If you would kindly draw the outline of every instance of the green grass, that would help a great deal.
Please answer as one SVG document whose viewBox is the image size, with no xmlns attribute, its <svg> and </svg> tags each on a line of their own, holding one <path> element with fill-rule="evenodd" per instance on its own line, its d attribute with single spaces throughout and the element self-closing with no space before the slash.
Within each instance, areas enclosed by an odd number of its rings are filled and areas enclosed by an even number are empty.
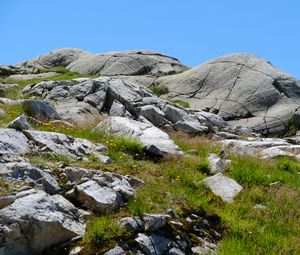
<svg viewBox="0 0 300 255">
<path fill-rule="evenodd" d="M 124 236 L 125 235 L 125 231 L 120 225 L 116 219 L 111 215 L 109 216 L 105 215 L 100 217 L 95 217 L 89 220 L 86 233 L 81 243 L 85 248 L 85 253 L 89 253 L 94 250 L 94 246 L 98 246 L 98 252 L 102 252 L 110 248 L 113 248 L 116 243 L 116 240 Z"/>
<path fill-rule="evenodd" d="M 181 106 L 186 108 L 190 108 L 190 104 L 189 103 L 185 101 L 180 99 L 175 99 L 177 100 L 170 100 L 172 103 L 177 104 Z"/>
<path fill-rule="evenodd" d="M 150 85 L 149 88 L 153 93 L 159 97 L 159 96 L 169 93 L 169 91 L 168 87 L 161 85 Z"/>
<path fill-rule="evenodd" d="M 20 105 L 11 105 L 1 104 L 0 102 L 0 108 L 4 110 L 5 111 L 5 115 L 4 116 L 0 116 L 0 127 L 4 127 L 10 122 L 19 116 L 24 113 L 24 110 L 22 106 Z"/>
</svg>

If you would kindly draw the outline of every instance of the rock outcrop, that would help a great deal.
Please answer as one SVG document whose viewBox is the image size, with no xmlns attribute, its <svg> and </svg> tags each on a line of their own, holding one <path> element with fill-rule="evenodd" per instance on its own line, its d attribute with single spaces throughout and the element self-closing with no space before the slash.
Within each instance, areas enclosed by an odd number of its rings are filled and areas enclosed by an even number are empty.
<svg viewBox="0 0 300 255">
<path fill-rule="evenodd" d="M 184 71 L 188 69 L 188 67 L 182 64 L 175 58 L 160 53 L 147 50 L 135 50 L 120 52 L 110 52 L 99 54 L 92 54 L 82 50 L 74 48 L 61 48 L 40 56 L 31 60 L 20 63 L 15 65 L 11 68 L 6 66 L 1 66 L 0 69 L 2 75 L 9 75 L 15 72 L 24 73 L 35 73 L 41 70 L 56 67 L 64 67 L 71 71 L 86 75 L 100 74 L 104 76 L 127 75 L 144 75 L 148 74 L 155 75 L 166 75 Z"/>
<path fill-rule="evenodd" d="M 55 106 L 58 113 L 61 117 L 69 121 L 82 121 L 93 120 L 106 112 L 110 115 L 130 118 L 144 122 L 149 122 L 158 127 L 176 131 L 181 131 L 189 133 L 203 133 L 224 127 L 229 125 L 223 119 L 216 115 L 205 111 L 189 110 L 157 97 L 150 91 L 143 87 L 131 82 L 119 79 L 104 77 L 94 79 L 77 79 L 69 81 L 47 81 L 41 82 L 35 85 L 30 85 L 23 89 L 23 93 L 33 96 L 43 97 L 47 101 L 51 102 Z"/>
<path fill-rule="evenodd" d="M 144 150 L 151 154 L 156 156 L 175 155 L 183 155 L 183 153 L 175 143 L 171 140 L 167 134 L 154 126 L 150 124 L 140 122 L 122 117 L 110 117 L 99 124 L 93 131 L 96 132 L 98 131 L 107 132 L 114 135 L 118 135 L 136 139 L 143 145 Z"/>
<path fill-rule="evenodd" d="M 242 53 L 229 55 L 210 60 L 194 68 L 177 75 L 162 77 L 159 83 L 162 86 L 167 86 L 170 91 L 167 98 L 180 98 L 186 100 L 193 108 L 200 109 L 204 109 L 217 114 L 234 125 L 246 126 L 264 134 L 281 134 L 287 131 L 289 121 L 300 106 L 300 83 L 293 77 L 275 68 L 268 62 L 256 56 Z"/>
<path fill-rule="evenodd" d="M 137 254 L 156 255 L 171 254 L 175 255 L 194 254 L 216 254 L 218 241 L 222 235 L 222 226 L 218 217 L 214 216 L 203 215 L 202 213 L 186 213 L 179 217 L 175 212 L 175 215 L 155 214 L 144 214 L 138 217 L 128 217 L 121 219 L 121 223 L 132 235 L 132 239 L 127 242 L 120 242 L 116 247 L 106 252 L 107 255 L 116 254 Z"/>
</svg>

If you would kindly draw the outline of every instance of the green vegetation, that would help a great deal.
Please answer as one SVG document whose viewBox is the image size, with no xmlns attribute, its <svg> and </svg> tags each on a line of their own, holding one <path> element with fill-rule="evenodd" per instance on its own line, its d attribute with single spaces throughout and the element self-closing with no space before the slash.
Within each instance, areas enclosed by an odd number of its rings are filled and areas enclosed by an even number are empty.
<svg viewBox="0 0 300 255">
<path fill-rule="evenodd" d="M 99 217 L 95 217 L 89 220 L 86 233 L 83 239 L 82 243 L 85 247 L 85 252 L 90 252 L 94 249 L 89 245 L 96 245 L 99 247 L 98 252 L 104 252 L 108 247 L 113 248 L 116 242 L 114 241 L 122 237 L 126 234 L 124 229 L 120 226 L 116 218 L 112 216 L 105 216 L 107 215 Z"/>
<path fill-rule="evenodd" d="M 21 105 L 17 105 L 1 104 L 0 102 L 0 109 L 2 109 L 5 111 L 5 115 L 3 116 L 0 115 L 0 127 L 4 127 L 10 122 L 19 116 L 24 113 L 24 110 L 22 106 Z"/>
<path fill-rule="evenodd" d="M 290 119 L 288 123 L 288 126 L 286 135 L 288 136 L 295 135 L 297 133 L 298 127 L 300 124 L 300 123 L 297 123 L 297 120 L 295 114 L 293 114 Z"/>
<path fill-rule="evenodd" d="M 177 99 L 175 100 L 169 100 L 173 103 L 179 105 L 186 108 L 190 108 L 190 104 L 187 102 L 183 100 Z"/>
<path fill-rule="evenodd" d="M 12 189 L 13 185 L 10 183 L 0 178 L 0 196 L 4 196 L 9 194 Z"/>
<path fill-rule="evenodd" d="M 149 87 L 149 88 L 153 93 L 159 97 L 159 96 L 169 93 L 169 91 L 168 87 L 164 86 L 156 85 L 152 85 L 150 86 Z"/>
</svg>

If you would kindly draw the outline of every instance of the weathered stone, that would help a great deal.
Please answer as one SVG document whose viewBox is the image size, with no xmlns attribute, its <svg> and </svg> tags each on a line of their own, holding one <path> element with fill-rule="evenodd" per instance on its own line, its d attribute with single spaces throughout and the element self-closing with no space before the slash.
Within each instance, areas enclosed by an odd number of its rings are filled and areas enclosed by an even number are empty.
<svg viewBox="0 0 300 255">
<path fill-rule="evenodd" d="M 139 232 L 144 230 L 144 225 L 142 221 L 139 217 L 126 217 L 121 219 L 120 224 L 126 229 L 133 232 Z"/>
<path fill-rule="evenodd" d="M 19 130 L 25 130 L 32 129 L 30 125 L 27 120 L 26 116 L 24 115 L 22 115 L 20 116 L 14 120 L 10 122 L 7 126 L 9 128 L 13 128 Z"/>
<path fill-rule="evenodd" d="M 81 156 L 94 155 L 100 157 L 101 153 L 107 148 L 102 145 L 96 145 L 85 139 L 76 138 L 65 135 L 61 133 L 40 131 L 31 130 L 27 130 L 22 132 L 33 142 L 39 151 L 46 151 L 51 152 L 57 155 L 61 155 L 73 158 L 78 158 L 76 157 Z"/>
<path fill-rule="evenodd" d="M 165 237 L 157 235 L 154 234 L 148 237 L 147 235 L 140 233 L 139 233 L 137 238 L 135 240 L 138 244 L 139 248 L 147 255 L 162 255 L 167 251 L 169 246 L 169 242 Z"/>
<path fill-rule="evenodd" d="M 91 180 L 78 185 L 77 185 L 73 191 L 68 194 L 70 197 L 80 203 L 82 207 L 86 209 L 90 209 L 98 213 L 106 213 L 111 212 L 119 208 L 122 202 L 122 199 L 119 193 L 113 191 L 111 188 L 105 187 L 100 186 L 96 181 Z"/>
<path fill-rule="evenodd" d="M 166 105 L 165 110 L 164 108 L 165 116 L 166 118 L 173 123 L 184 120 L 188 115 L 186 111 L 177 107 L 169 105 Z"/>
<path fill-rule="evenodd" d="M 206 186 L 212 190 L 212 192 L 216 194 L 217 196 L 221 197 L 222 200 L 227 202 L 232 203 L 235 196 L 242 190 L 242 186 L 241 186 L 235 181 L 219 173 L 213 176 L 205 178 L 203 182 Z"/>
<path fill-rule="evenodd" d="M 182 71 L 187 69 L 187 67 L 180 63 L 177 59 L 155 52 L 144 50 L 131 50 L 133 51 L 117 52 L 111 52 L 95 55 L 90 54 L 78 59 L 70 64 L 66 69 L 86 75 L 87 74 L 94 74 L 98 73 L 104 76 L 127 75 L 161 74 L 171 74 Z"/>
<path fill-rule="evenodd" d="M 17 254 L 40 254 L 44 249 L 56 244 L 69 240 L 76 236 L 83 236 L 85 230 L 85 226 L 79 218 L 80 216 L 78 210 L 68 201 L 59 195 L 51 196 L 42 191 L 34 191 L 34 192 L 16 199 L 13 203 L 0 210 L 0 233 L 1 241 L 0 254 L 12 255 Z"/>
<path fill-rule="evenodd" d="M 168 121 L 165 119 L 164 112 L 162 111 L 158 108 L 154 106 L 150 105 L 148 105 L 140 107 L 140 114 L 148 120 L 154 125 L 160 127 L 164 126 L 164 125 L 168 124 Z"/>
<path fill-rule="evenodd" d="M 143 213 L 142 218 L 145 228 L 146 231 L 150 231 L 151 232 L 156 231 L 163 227 L 167 224 L 167 219 L 171 217 L 169 215 L 159 214 L 144 214 Z"/>
<path fill-rule="evenodd" d="M 209 168 L 210 174 L 212 174 L 223 173 L 231 162 L 231 160 L 229 160 L 223 159 L 217 156 L 216 154 L 212 153 L 210 154 L 209 154 L 207 158 L 209 162 Z"/>
<path fill-rule="evenodd" d="M 122 136 L 138 139 L 142 144 L 147 152 L 151 153 L 157 156 L 163 156 L 168 154 L 172 154 L 183 155 L 183 153 L 175 143 L 171 140 L 167 134 L 155 127 L 151 125 L 128 119 L 121 117 L 110 117 L 99 124 L 94 130 L 94 132 L 100 131 L 104 131 L 112 134 L 119 135 L 124 135 Z"/>
<path fill-rule="evenodd" d="M 109 115 L 112 116 L 118 116 L 122 117 L 126 114 L 126 110 L 125 106 L 121 104 L 121 103 L 116 100 L 114 100 L 109 112 Z"/>
<path fill-rule="evenodd" d="M 184 132 L 189 133 L 204 133 L 209 131 L 208 127 L 204 126 L 199 123 L 200 122 L 196 120 L 192 120 L 186 119 L 188 120 L 180 121 L 179 121 L 173 125 L 173 127 L 175 130 Z"/>
<path fill-rule="evenodd" d="M 264 149 L 258 153 L 261 157 L 261 158 L 266 159 L 270 159 L 282 156 L 295 157 L 295 155 L 289 152 L 285 151 L 282 150 L 277 147 L 273 147 L 265 149 Z"/>
<path fill-rule="evenodd" d="M 104 253 L 104 255 L 126 255 L 126 254 L 123 249 L 119 246 L 117 246 L 112 249 Z"/>
<path fill-rule="evenodd" d="M 44 69 L 56 67 L 61 67 L 61 66 L 65 67 L 71 63 L 72 62 L 88 54 L 89 53 L 80 49 L 72 48 L 60 48 L 43 55 L 37 57 L 31 60 L 20 63 L 21 64 L 14 65 L 14 67 L 30 73 L 32 72 L 36 72 L 42 69 Z"/>
<path fill-rule="evenodd" d="M 55 119 L 60 119 L 60 117 L 56 110 L 49 102 L 36 100 L 25 100 L 22 104 L 25 110 L 25 111 L 29 116 L 41 121 L 47 121 Z"/>
<path fill-rule="evenodd" d="M 99 155 L 99 161 L 105 164 L 111 164 L 112 163 L 112 159 L 110 157 L 102 155 Z"/>
<path fill-rule="evenodd" d="M 54 72 L 44 72 L 46 73 L 32 74 L 17 74 L 11 75 L 7 78 L 10 79 L 20 81 L 24 80 L 28 80 L 37 79 L 46 78 L 58 75 L 58 73 Z"/>
<path fill-rule="evenodd" d="M 13 129 L 0 129 L 0 153 L 4 154 L 8 153 L 17 154 L 24 154 L 28 152 L 29 152 L 28 140 L 25 135 L 21 132 Z"/>
<path fill-rule="evenodd" d="M 177 248 L 173 247 L 173 248 L 169 250 L 168 254 L 171 255 L 184 255 L 187 253 L 185 253 L 181 250 Z"/>
<path fill-rule="evenodd" d="M 259 150 L 282 145 L 289 145 L 285 140 L 281 139 L 264 138 L 262 139 L 252 141 L 242 140 L 225 140 L 220 142 L 227 148 L 230 149 L 236 153 L 240 155 L 244 155 L 253 156 Z"/>
<path fill-rule="evenodd" d="M 300 89 L 299 82 L 291 76 L 275 68 L 268 62 L 256 56 L 242 53 L 227 55 L 210 60 L 201 65 L 179 74 L 163 77 L 156 81 L 157 84 L 168 87 L 170 92 L 167 97 L 174 99 L 181 99 L 187 101 L 194 109 L 204 109 L 217 114 L 226 120 L 231 121 L 232 125 L 248 127 L 258 132 L 265 134 L 283 134 L 287 129 L 288 123 L 296 109 L 298 109 L 300 100 Z"/>
<path fill-rule="evenodd" d="M 6 164 L 0 164 L 1 169 L 0 170 L 0 176 L 5 179 L 13 183 L 18 183 L 23 185 L 28 184 L 36 186 L 41 186 L 44 190 L 46 192 L 50 194 L 55 194 L 59 192 L 60 188 L 56 179 L 52 174 L 43 170 L 33 166 L 28 163 L 8 163 Z"/>
</svg>

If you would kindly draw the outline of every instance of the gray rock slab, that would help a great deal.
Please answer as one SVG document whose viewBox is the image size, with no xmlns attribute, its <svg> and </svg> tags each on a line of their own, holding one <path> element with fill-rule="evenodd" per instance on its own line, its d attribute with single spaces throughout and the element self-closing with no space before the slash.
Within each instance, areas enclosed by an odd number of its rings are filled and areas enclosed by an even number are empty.
<svg viewBox="0 0 300 255">
<path fill-rule="evenodd" d="M 83 236 L 85 232 L 85 225 L 80 219 L 80 212 L 67 200 L 59 195 L 51 196 L 42 191 L 35 190 L 27 195 L 26 195 L 16 199 L 13 203 L 0 210 L 1 245 L 0 249 L 0 253 L 8 255 L 19 254 L 39 254 L 45 249 L 53 245 L 58 244 L 71 239 L 76 236 Z"/>
<path fill-rule="evenodd" d="M 25 115 L 22 115 L 18 117 L 14 120 L 10 122 L 7 126 L 9 128 L 13 128 L 19 130 L 27 130 L 32 129 L 30 125 L 27 120 L 27 119 Z"/>
<path fill-rule="evenodd" d="M 28 152 L 29 152 L 28 140 L 25 135 L 21 132 L 13 129 L 0 129 L 0 153 L 7 154 L 24 154 Z"/>
<path fill-rule="evenodd" d="M 158 156 L 171 155 L 183 155 L 183 153 L 175 143 L 171 140 L 167 134 L 154 126 L 144 123 L 122 117 L 111 117 L 98 124 L 94 131 L 94 132 L 101 131 L 107 132 L 115 135 L 119 135 L 127 137 L 136 139 L 140 141 L 146 151 L 153 154 Z"/>
<path fill-rule="evenodd" d="M 19 81 L 27 80 L 38 79 L 47 78 L 55 76 L 59 74 L 60 73 L 54 72 L 44 72 L 46 73 L 32 74 L 17 74 L 11 75 L 7 78 L 9 79 Z"/>
<path fill-rule="evenodd" d="M 213 176 L 205 178 L 203 182 L 213 193 L 220 197 L 221 197 L 222 200 L 226 202 L 233 203 L 234 199 L 235 196 L 243 189 L 242 186 L 232 179 L 225 176 L 220 173 Z"/>
<path fill-rule="evenodd" d="M 233 125 L 242 125 L 264 134 L 283 134 L 287 129 L 288 123 L 296 109 L 298 109 L 300 100 L 300 89 L 299 82 L 293 77 L 274 67 L 267 61 L 254 55 L 243 53 L 234 54 L 223 56 L 210 60 L 196 67 L 179 74 L 170 76 L 162 77 L 155 82 L 161 86 L 167 86 L 170 92 L 167 98 L 174 99 L 181 99 L 186 101 L 190 104 L 192 108 L 209 111 L 217 114 L 226 120 L 231 121 Z M 245 121 L 237 121 L 240 119 Z"/>
</svg>

